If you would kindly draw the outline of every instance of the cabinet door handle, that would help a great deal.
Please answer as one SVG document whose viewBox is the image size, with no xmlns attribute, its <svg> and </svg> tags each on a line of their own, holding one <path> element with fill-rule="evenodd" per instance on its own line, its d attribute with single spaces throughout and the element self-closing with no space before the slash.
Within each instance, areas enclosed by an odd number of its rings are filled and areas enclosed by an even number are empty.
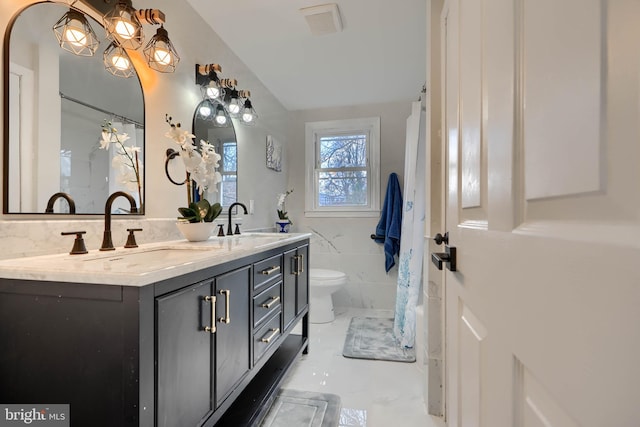
<svg viewBox="0 0 640 427">
<path fill-rule="evenodd" d="M 266 343 L 270 343 L 270 342 L 273 338 L 279 334 L 280 330 L 280 328 L 271 328 L 270 331 L 272 332 L 270 336 L 267 338 L 261 338 L 261 342 Z"/>
<path fill-rule="evenodd" d="M 292 270 L 292 274 L 295 275 L 299 275 L 299 260 L 298 255 L 294 255 L 292 258 L 293 265 Z"/>
<path fill-rule="evenodd" d="M 207 332 L 212 333 L 212 334 L 216 332 L 215 310 L 216 297 L 215 295 L 211 296 L 203 296 L 203 300 L 207 302 L 211 302 L 211 326 L 205 326 L 204 331 Z"/>
<path fill-rule="evenodd" d="M 273 266 L 269 268 L 261 271 L 261 274 L 266 275 L 270 275 L 276 272 L 279 272 L 280 270 L 280 266 Z"/>
<path fill-rule="evenodd" d="M 304 272 L 304 254 L 300 254 L 299 257 L 299 274 L 305 273 Z"/>
<path fill-rule="evenodd" d="M 270 302 L 261 304 L 261 307 L 266 308 L 271 308 L 271 306 L 280 300 L 280 297 L 278 296 L 271 296 L 270 298 Z"/>
<path fill-rule="evenodd" d="M 230 290 L 220 290 L 219 293 L 226 296 L 225 301 L 225 317 L 220 317 L 218 320 L 223 323 L 228 324 L 230 323 Z"/>
</svg>

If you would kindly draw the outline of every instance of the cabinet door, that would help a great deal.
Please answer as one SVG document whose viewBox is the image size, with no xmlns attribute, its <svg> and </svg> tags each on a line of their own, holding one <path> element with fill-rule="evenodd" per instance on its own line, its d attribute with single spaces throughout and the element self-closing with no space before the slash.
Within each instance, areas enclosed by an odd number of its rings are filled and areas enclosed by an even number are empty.
<svg viewBox="0 0 640 427">
<path fill-rule="evenodd" d="M 211 324 L 213 306 L 211 302 L 214 281 L 210 280 L 164 296 L 156 298 L 157 368 L 157 425 L 171 427 L 182 425 L 196 426 L 213 413 L 212 361 L 212 333 L 204 329 Z"/>
<path fill-rule="evenodd" d="M 297 249 L 298 265 L 297 283 L 296 288 L 297 293 L 296 297 L 297 301 L 296 308 L 296 315 L 300 314 L 308 304 L 308 253 L 309 246 L 303 246 Z"/>
<path fill-rule="evenodd" d="M 251 282 L 251 268 L 248 266 L 217 277 L 215 281 L 215 287 L 217 299 L 216 306 L 217 330 L 215 335 L 216 343 L 216 408 L 227 398 L 237 384 L 249 370 L 251 365 L 250 356 L 250 345 L 252 326 L 250 322 L 250 309 L 252 302 L 249 293 Z"/>
<path fill-rule="evenodd" d="M 284 263 L 283 292 L 283 299 L 282 303 L 283 307 L 283 320 L 285 331 L 296 316 L 296 290 L 298 266 L 297 259 L 297 252 L 295 249 L 284 253 Z"/>
</svg>

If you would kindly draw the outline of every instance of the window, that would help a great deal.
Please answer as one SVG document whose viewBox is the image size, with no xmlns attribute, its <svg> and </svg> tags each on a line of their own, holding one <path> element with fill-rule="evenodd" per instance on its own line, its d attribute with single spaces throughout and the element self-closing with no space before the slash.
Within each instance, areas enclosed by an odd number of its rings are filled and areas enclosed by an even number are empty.
<svg viewBox="0 0 640 427">
<path fill-rule="evenodd" d="M 306 216 L 379 216 L 379 137 L 380 119 L 376 118 L 369 118 L 306 123 Z"/>
<path fill-rule="evenodd" d="M 220 191 L 221 195 L 221 205 L 226 207 L 229 206 L 236 201 L 237 189 L 237 145 L 235 141 L 225 142 L 222 145 L 222 159 L 218 171 L 222 174 L 222 179 Z"/>
</svg>

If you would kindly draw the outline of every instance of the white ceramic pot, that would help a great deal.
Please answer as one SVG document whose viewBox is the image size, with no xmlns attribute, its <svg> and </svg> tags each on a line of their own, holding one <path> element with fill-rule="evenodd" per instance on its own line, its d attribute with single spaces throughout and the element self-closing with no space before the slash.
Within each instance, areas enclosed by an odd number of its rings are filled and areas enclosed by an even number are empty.
<svg viewBox="0 0 640 427">
<path fill-rule="evenodd" d="M 176 224 L 179 230 L 187 240 L 194 242 L 207 240 L 210 237 L 215 226 L 215 222 L 207 222 L 191 223 L 179 222 Z"/>
</svg>

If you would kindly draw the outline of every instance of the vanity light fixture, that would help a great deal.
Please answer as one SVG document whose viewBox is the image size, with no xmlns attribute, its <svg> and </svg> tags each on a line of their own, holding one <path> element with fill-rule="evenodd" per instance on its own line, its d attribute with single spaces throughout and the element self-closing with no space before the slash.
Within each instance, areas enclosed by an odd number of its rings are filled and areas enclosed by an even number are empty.
<svg viewBox="0 0 640 427">
<path fill-rule="evenodd" d="M 143 45 L 144 35 L 142 25 L 134 8 L 133 8 L 131 0 L 118 0 L 114 7 L 104 15 L 103 20 L 108 39 L 116 43 L 123 48 L 136 49 Z"/>
<path fill-rule="evenodd" d="M 180 59 L 173 45 L 168 36 L 168 33 L 161 24 L 156 33 L 145 47 L 143 51 L 149 67 L 157 71 L 165 73 L 170 73 L 174 72 Z"/>
<path fill-rule="evenodd" d="M 200 86 L 204 100 L 209 99 L 215 106 L 216 113 L 213 117 L 214 125 L 218 127 L 226 127 L 230 125 L 229 121 L 229 117 L 240 119 L 241 123 L 247 125 L 253 125 L 257 116 L 250 99 L 250 91 L 237 89 L 237 80 L 229 78 L 220 78 L 219 75 L 222 71 L 222 67 L 217 64 L 195 64 L 195 78 L 196 84 Z M 200 118 L 207 120 L 201 113 L 198 113 Z M 203 100 L 200 105 L 207 107 Z"/>
<path fill-rule="evenodd" d="M 125 49 L 113 42 L 112 42 L 104 52 L 103 55 L 103 60 L 106 70 L 117 77 L 129 78 L 133 75 L 134 71 L 132 64 Z"/>
<path fill-rule="evenodd" d="M 93 56 L 99 46 L 99 42 L 95 33 L 84 14 L 74 9 L 70 8 L 53 26 L 53 30 L 60 47 L 79 56 Z"/>
<path fill-rule="evenodd" d="M 196 83 L 200 86 L 204 96 L 210 99 L 219 100 L 223 99 L 224 95 L 224 88 L 217 74 L 222 72 L 221 66 L 217 64 L 208 64 L 204 65 L 196 64 Z"/>
</svg>

